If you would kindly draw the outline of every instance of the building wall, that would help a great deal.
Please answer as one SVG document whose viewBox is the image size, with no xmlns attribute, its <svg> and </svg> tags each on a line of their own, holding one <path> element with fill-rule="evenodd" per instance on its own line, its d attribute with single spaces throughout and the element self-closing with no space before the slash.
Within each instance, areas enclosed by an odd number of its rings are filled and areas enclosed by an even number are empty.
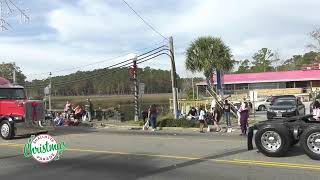
<svg viewBox="0 0 320 180">
<path fill-rule="evenodd" d="M 249 84 L 249 89 L 273 89 L 282 88 L 286 88 L 286 83 L 284 82 L 275 82 L 273 83 L 257 83 Z"/>
<path fill-rule="evenodd" d="M 312 86 L 314 87 L 318 87 L 319 89 L 320 85 L 320 81 L 312 81 Z"/>
</svg>

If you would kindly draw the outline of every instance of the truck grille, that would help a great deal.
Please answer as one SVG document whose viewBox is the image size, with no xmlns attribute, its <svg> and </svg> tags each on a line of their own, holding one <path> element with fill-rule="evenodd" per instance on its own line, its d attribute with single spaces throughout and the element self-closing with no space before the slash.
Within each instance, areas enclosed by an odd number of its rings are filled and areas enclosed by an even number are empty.
<svg viewBox="0 0 320 180">
<path fill-rule="evenodd" d="M 29 122 L 32 121 L 41 121 L 45 119 L 45 114 L 44 103 L 41 101 L 29 101 L 31 102 L 26 102 L 24 107 L 25 111 L 25 120 Z"/>
</svg>

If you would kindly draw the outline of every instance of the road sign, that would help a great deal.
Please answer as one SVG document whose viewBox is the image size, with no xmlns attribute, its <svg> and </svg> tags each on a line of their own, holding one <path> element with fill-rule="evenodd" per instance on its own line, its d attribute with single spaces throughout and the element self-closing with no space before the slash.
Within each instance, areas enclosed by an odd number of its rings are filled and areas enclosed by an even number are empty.
<svg viewBox="0 0 320 180">
<path fill-rule="evenodd" d="M 258 95 L 257 91 L 250 91 L 249 97 L 250 95 L 250 101 L 253 102 L 257 101 L 258 99 Z"/>
<path fill-rule="evenodd" d="M 45 95 L 49 95 L 50 93 L 50 89 L 48 85 L 45 89 L 44 87 L 44 93 Z"/>
<path fill-rule="evenodd" d="M 145 88 L 145 84 L 143 83 L 139 83 L 139 94 L 142 95 L 144 94 Z"/>
</svg>

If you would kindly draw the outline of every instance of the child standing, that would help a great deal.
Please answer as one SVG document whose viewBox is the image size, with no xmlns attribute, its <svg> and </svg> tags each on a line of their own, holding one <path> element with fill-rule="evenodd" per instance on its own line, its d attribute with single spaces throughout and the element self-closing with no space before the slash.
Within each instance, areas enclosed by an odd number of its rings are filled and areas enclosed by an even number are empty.
<svg viewBox="0 0 320 180">
<path fill-rule="evenodd" d="M 204 133 L 203 129 L 205 124 L 205 112 L 202 107 L 200 107 L 199 112 L 199 117 L 200 129 L 200 133 Z"/>
<path fill-rule="evenodd" d="M 231 122 L 230 118 L 231 108 L 230 102 L 229 104 L 228 100 L 225 100 L 224 105 L 223 103 L 223 108 L 224 118 L 226 122 L 227 128 L 227 132 L 230 133 L 232 132 Z"/>
</svg>

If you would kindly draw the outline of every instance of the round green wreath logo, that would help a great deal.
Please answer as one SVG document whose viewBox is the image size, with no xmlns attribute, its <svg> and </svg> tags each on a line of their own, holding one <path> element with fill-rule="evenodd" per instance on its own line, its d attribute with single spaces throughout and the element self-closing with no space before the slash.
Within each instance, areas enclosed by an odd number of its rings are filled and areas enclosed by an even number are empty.
<svg viewBox="0 0 320 180">
<path fill-rule="evenodd" d="M 32 157 L 36 160 L 41 163 L 48 163 L 55 160 L 59 160 L 61 157 L 62 153 L 65 149 L 65 144 L 63 141 L 59 143 L 51 136 L 47 134 L 40 134 L 42 135 L 34 136 L 34 135 L 29 138 L 27 143 L 24 146 L 23 150 L 24 156 L 28 158 Z"/>
</svg>

